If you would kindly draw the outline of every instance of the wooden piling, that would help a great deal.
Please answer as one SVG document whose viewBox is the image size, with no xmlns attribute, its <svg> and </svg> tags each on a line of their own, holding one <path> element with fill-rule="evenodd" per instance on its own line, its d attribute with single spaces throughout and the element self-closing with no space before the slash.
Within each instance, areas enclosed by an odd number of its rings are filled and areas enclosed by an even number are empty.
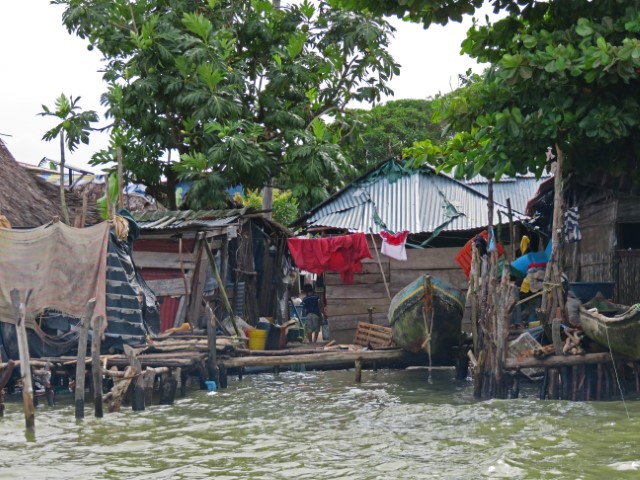
<svg viewBox="0 0 640 480">
<path fill-rule="evenodd" d="M 162 405 L 171 405 L 174 403 L 177 389 L 177 378 L 180 374 L 181 368 L 177 368 L 175 369 L 170 369 L 169 372 L 161 374 L 160 401 L 158 402 Z"/>
<path fill-rule="evenodd" d="M 94 400 L 94 405 L 95 417 L 99 418 L 103 418 L 102 375 L 102 369 L 100 359 L 100 355 L 102 328 L 104 320 L 103 316 L 97 316 L 93 322 L 91 350 L 92 366 L 92 380 Z"/>
<path fill-rule="evenodd" d="M 133 390 L 132 407 L 132 411 L 143 411 L 145 408 L 145 391 L 144 378 L 142 372 L 142 367 L 140 361 L 138 360 L 136 351 L 130 346 L 125 344 L 124 347 L 124 352 L 128 359 L 131 366 L 134 370 Z"/>
<path fill-rule="evenodd" d="M 86 366 L 85 361 L 87 350 L 88 328 L 95 309 L 96 299 L 92 298 L 87 304 L 84 316 L 80 320 L 78 324 L 79 333 L 78 346 L 76 369 L 75 392 L 75 419 L 84 419 L 85 382 L 86 372 Z"/>
<path fill-rule="evenodd" d="M 29 351 L 25 320 L 25 304 L 20 301 L 20 292 L 16 289 L 12 289 L 10 293 L 14 314 L 20 361 L 20 365 L 22 384 L 22 391 L 25 420 L 25 424 L 27 431 L 33 432 L 35 429 L 35 413 Z"/>
<path fill-rule="evenodd" d="M 206 305 L 207 327 L 207 345 L 208 349 L 207 360 L 208 379 L 215 381 L 217 385 L 219 383 L 217 361 L 217 354 L 216 321 L 215 315 L 209 304 Z"/>
<path fill-rule="evenodd" d="M 361 383 L 362 377 L 362 360 L 363 359 L 359 358 L 355 360 L 355 382 L 357 383 Z"/>
<path fill-rule="evenodd" d="M 114 377 L 114 385 L 111 391 L 111 396 L 109 399 L 109 413 L 119 412 L 125 396 L 129 390 L 130 385 L 136 374 L 135 368 L 131 366 L 127 366 L 123 372 L 110 370 L 107 375 Z"/>
<path fill-rule="evenodd" d="M 4 416 L 4 390 L 8 382 L 11 378 L 15 365 L 14 361 L 10 361 L 0 369 L 0 417 Z"/>
</svg>

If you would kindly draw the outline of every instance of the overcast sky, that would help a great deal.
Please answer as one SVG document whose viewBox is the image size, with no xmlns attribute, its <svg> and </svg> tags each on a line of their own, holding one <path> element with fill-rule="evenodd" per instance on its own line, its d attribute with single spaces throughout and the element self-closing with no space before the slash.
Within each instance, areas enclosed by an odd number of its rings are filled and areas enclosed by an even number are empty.
<svg viewBox="0 0 640 480">
<path fill-rule="evenodd" d="M 83 110 L 97 110 L 104 125 L 103 112 L 99 100 L 104 88 L 99 70 L 101 65 L 99 52 L 87 50 L 87 43 L 67 33 L 61 22 L 62 6 L 49 5 L 49 0 L 1 0 L 0 5 L 0 59 L 2 67 L 0 75 L 0 135 L 17 161 L 36 165 L 43 157 L 59 159 L 59 145 L 58 141 L 46 142 L 41 140 L 44 133 L 56 124 L 55 119 L 37 116 L 44 104 L 53 109 L 55 100 L 61 93 L 81 97 L 79 104 Z M 391 53 L 402 67 L 400 76 L 394 78 L 390 85 L 395 93 L 394 99 L 425 98 L 457 88 L 457 77 L 469 68 L 479 71 L 480 67 L 469 58 L 460 55 L 460 45 L 471 19 L 462 24 L 452 23 L 444 27 L 432 25 L 427 32 L 419 25 L 409 24 L 393 19 L 392 23 L 398 30 L 391 46 Z M 85 166 L 94 152 L 106 147 L 108 143 L 106 134 L 93 133 L 89 146 L 82 146 L 71 154 L 67 153 L 67 159 L 72 165 Z"/>
</svg>

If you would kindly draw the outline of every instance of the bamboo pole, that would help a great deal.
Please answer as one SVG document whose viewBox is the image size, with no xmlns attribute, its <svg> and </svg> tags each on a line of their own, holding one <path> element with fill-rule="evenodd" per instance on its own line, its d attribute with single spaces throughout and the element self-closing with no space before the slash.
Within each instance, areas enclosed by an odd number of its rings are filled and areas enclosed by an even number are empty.
<svg viewBox="0 0 640 480">
<path fill-rule="evenodd" d="M 228 298 L 226 294 L 226 291 L 218 270 L 215 258 L 212 252 L 209 244 L 205 238 L 204 241 L 204 247 L 210 261 L 211 267 L 216 278 L 223 301 L 232 322 L 236 335 L 240 336 L 240 332 L 235 320 L 235 315 L 232 308 Z"/>
<path fill-rule="evenodd" d="M 29 351 L 25 321 L 25 304 L 20 301 L 20 292 L 16 289 L 12 289 L 10 293 L 14 314 L 21 369 L 22 391 L 25 420 L 25 425 L 28 432 L 35 432 L 35 412 L 33 398 L 33 388 L 29 356 Z"/>
<path fill-rule="evenodd" d="M 206 309 L 207 321 L 207 365 L 208 374 L 209 378 L 217 383 L 219 382 L 217 364 L 217 345 L 216 332 L 215 315 L 208 303 L 205 308 Z"/>
<path fill-rule="evenodd" d="M 390 292 L 390 291 L 383 268 L 381 262 L 379 253 L 377 247 L 376 241 L 374 236 L 372 232 L 370 232 L 371 237 L 372 241 L 375 251 L 377 259 L 377 260 L 381 273 L 385 287 L 388 297 L 390 300 L 392 298 Z"/>
<path fill-rule="evenodd" d="M 116 150 L 117 160 L 117 172 L 118 192 L 117 205 L 118 209 L 124 208 L 123 183 L 123 168 L 122 147 L 118 146 Z"/>
<path fill-rule="evenodd" d="M 86 356 L 88 333 L 88 328 L 95 309 L 96 299 L 92 298 L 87 304 L 84 316 L 80 320 L 78 325 L 79 329 L 78 349 L 77 356 L 76 372 L 75 395 L 75 419 L 84 419 L 85 382 L 86 372 L 86 366 L 83 360 Z"/>
<path fill-rule="evenodd" d="M 91 351 L 92 359 L 92 380 L 94 400 L 94 405 L 95 417 L 99 418 L 103 417 L 102 377 L 102 369 L 100 359 L 100 355 L 102 328 L 104 320 L 103 316 L 97 316 L 93 322 Z"/>
</svg>

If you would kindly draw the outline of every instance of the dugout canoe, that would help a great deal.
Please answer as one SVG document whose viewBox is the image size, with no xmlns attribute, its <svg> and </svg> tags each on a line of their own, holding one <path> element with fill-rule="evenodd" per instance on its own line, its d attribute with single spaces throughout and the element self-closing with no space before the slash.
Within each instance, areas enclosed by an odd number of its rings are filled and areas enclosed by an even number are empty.
<svg viewBox="0 0 640 480">
<path fill-rule="evenodd" d="M 629 306 L 617 304 L 607 301 L 603 296 L 599 295 L 593 299 L 580 306 L 580 320 L 582 329 L 588 337 L 615 353 L 621 354 L 640 361 L 640 304 Z"/>
<path fill-rule="evenodd" d="M 425 274 L 415 279 L 395 295 L 390 304 L 388 316 L 395 343 L 406 350 L 416 353 L 421 351 L 430 352 L 432 356 L 441 357 L 445 359 L 452 359 L 460 340 L 462 317 L 464 312 L 465 298 L 460 290 L 448 282 L 429 275 Z"/>
</svg>

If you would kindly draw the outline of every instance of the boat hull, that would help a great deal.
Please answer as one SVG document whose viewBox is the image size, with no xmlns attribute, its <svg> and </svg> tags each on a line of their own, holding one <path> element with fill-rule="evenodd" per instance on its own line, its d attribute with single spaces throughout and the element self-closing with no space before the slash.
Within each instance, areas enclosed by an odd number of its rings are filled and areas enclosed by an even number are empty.
<svg viewBox="0 0 640 480">
<path fill-rule="evenodd" d="M 622 306 L 618 306 L 619 314 L 611 316 L 606 316 L 600 313 L 588 310 L 588 305 L 580 307 L 580 318 L 582 329 L 587 336 L 613 352 L 627 356 L 631 359 L 640 360 L 640 307 L 636 305 L 631 307 Z"/>
<path fill-rule="evenodd" d="M 462 317 L 464 312 L 465 299 L 460 290 L 449 283 L 428 275 L 421 275 L 395 295 L 391 302 L 389 310 L 389 322 L 391 326 L 395 343 L 410 352 L 430 351 L 432 356 L 449 357 L 453 355 L 460 341 Z M 431 311 L 426 311 L 425 293 L 431 288 L 432 293 Z M 430 322 L 432 322 L 430 341 L 428 331 Z"/>
</svg>

